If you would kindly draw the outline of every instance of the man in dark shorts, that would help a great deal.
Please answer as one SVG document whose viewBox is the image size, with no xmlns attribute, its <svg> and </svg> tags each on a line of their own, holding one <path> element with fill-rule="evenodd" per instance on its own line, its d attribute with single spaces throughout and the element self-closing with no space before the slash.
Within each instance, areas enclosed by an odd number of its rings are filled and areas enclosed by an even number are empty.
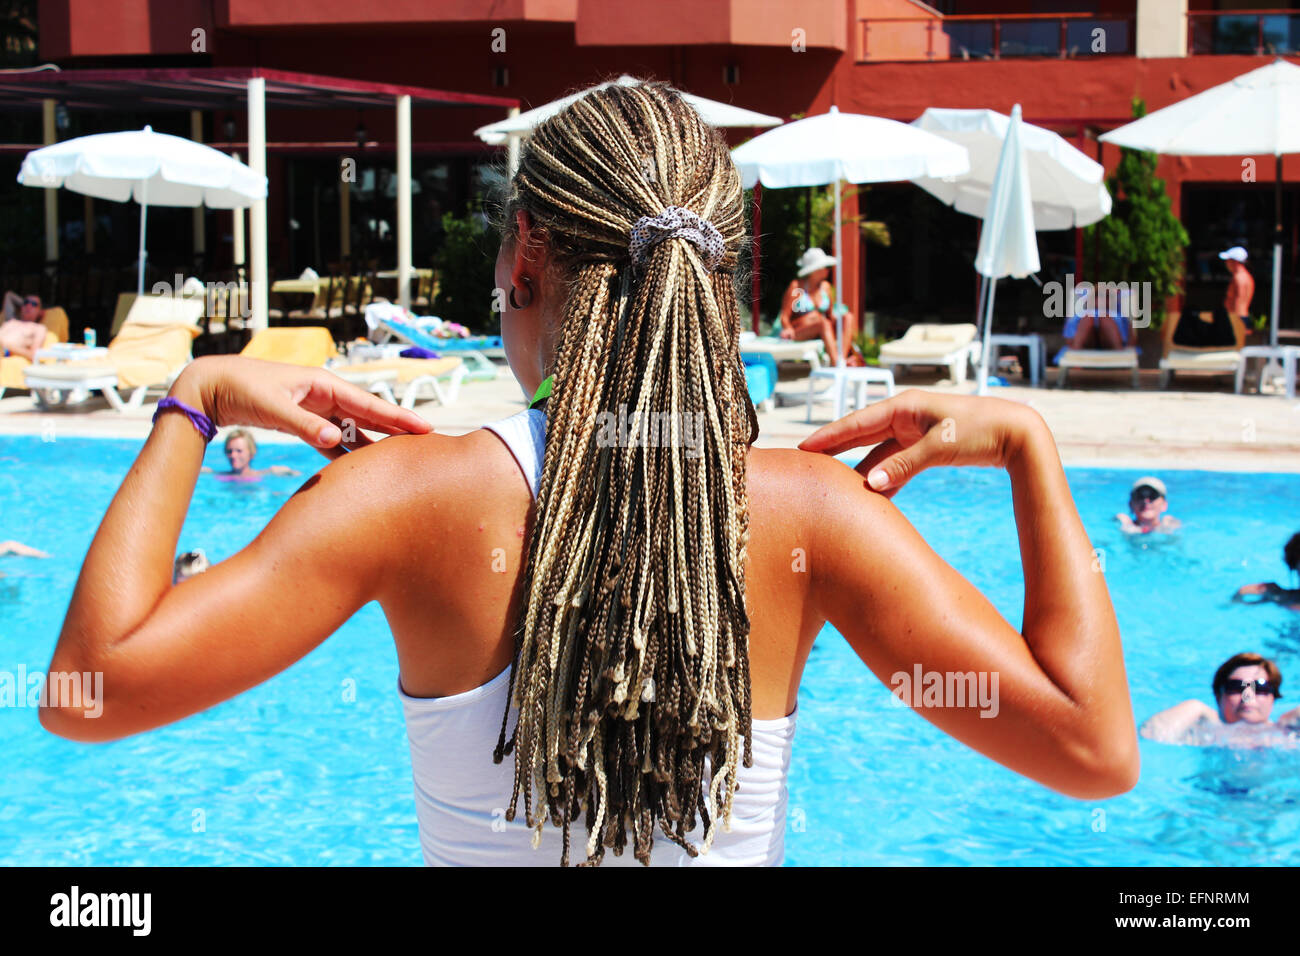
<svg viewBox="0 0 1300 956">
<path fill-rule="evenodd" d="M 1247 252 L 1242 246 L 1235 246 L 1218 254 L 1232 275 L 1222 304 L 1214 310 L 1212 320 L 1208 322 L 1194 316 L 1187 316 L 1178 322 L 1171 341 L 1175 346 L 1197 349 L 1227 349 L 1240 348 L 1244 343 L 1246 331 L 1245 321 L 1249 316 L 1249 309 L 1254 290 L 1254 280 L 1246 266 Z"/>
</svg>

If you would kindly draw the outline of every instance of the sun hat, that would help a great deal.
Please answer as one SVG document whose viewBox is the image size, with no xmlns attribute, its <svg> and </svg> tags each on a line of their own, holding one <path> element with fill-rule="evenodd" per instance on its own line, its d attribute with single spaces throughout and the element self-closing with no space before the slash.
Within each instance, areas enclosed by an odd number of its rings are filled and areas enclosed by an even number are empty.
<svg viewBox="0 0 1300 956">
<path fill-rule="evenodd" d="M 1167 498 L 1167 490 L 1165 484 L 1158 478 L 1151 476 L 1145 476 L 1136 480 L 1133 485 L 1131 490 L 1131 494 L 1136 492 L 1139 488 L 1148 487 L 1156 491 L 1162 497 Z"/>
<path fill-rule="evenodd" d="M 1240 262 L 1246 262 L 1248 257 L 1247 252 L 1242 246 L 1234 246 L 1219 253 L 1219 257 L 1224 260 L 1234 260 Z"/>
<path fill-rule="evenodd" d="M 837 265 L 837 259 L 826 254 L 821 248 L 814 247 L 807 250 L 800 258 L 798 276 L 801 278 L 823 268 L 829 268 Z"/>
</svg>

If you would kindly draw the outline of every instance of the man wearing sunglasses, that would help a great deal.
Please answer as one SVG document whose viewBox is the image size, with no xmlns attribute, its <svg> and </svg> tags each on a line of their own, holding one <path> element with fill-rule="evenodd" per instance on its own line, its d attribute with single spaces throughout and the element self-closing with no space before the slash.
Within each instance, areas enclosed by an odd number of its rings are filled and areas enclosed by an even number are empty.
<svg viewBox="0 0 1300 956">
<path fill-rule="evenodd" d="M 1188 700 L 1151 717 L 1139 729 L 1142 736 L 1165 743 L 1204 744 L 1226 744 L 1246 742 L 1241 733 L 1231 734 L 1222 732 L 1229 725 L 1240 725 L 1233 730 L 1254 730 L 1260 728 L 1300 730 L 1300 707 L 1283 714 L 1274 725 L 1269 721 L 1275 703 L 1281 696 L 1282 675 L 1274 662 L 1254 653 L 1238 653 L 1226 661 L 1216 670 L 1211 686 L 1218 706 L 1217 712 L 1199 700 Z M 1257 745 L 1278 742 L 1266 737 L 1255 737 L 1250 741 Z"/>
<path fill-rule="evenodd" d="M 44 317 L 44 310 L 41 298 L 36 295 L 21 296 L 16 293 L 9 291 L 4 294 L 4 320 L 19 320 L 31 322 L 42 322 Z"/>
<path fill-rule="evenodd" d="M 1145 534 L 1155 532 L 1171 532 L 1182 526 L 1181 522 L 1165 513 L 1168 507 L 1166 487 L 1160 479 L 1152 476 L 1138 478 L 1132 486 L 1129 503 L 1132 516 L 1121 513 L 1115 516 L 1126 534 Z"/>
</svg>

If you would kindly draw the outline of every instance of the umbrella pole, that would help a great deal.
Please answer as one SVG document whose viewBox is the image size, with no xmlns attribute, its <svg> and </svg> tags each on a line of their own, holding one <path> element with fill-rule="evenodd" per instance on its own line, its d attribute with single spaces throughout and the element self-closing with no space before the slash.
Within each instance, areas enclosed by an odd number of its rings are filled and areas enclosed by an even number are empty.
<svg viewBox="0 0 1300 956">
<path fill-rule="evenodd" d="M 145 271 L 146 255 L 147 190 L 147 180 L 142 180 L 140 234 L 139 245 L 137 295 L 142 297 L 143 293 Z M 178 295 L 179 290 L 175 290 Z"/>
<path fill-rule="evenodd" d="M 1283 230 L 1282 219 L 1282 157 L 1279 153 L 1276 158 L 1275 193 L 1275 223 L 1274 236 L 1270 344 L 1275 349 L 1278 344 L 1280 301 L 1282 237 Z"/>
<path fill-rule="evenodd" d="M 844 269 L 841 251 L 840 223 L 841 207 L 840 181 L 837 176 L 835 184 L 834 231 L 834 244 L 836 263 L 835 301 L 832 307 L 836 313 L 836 346 L 837 350 L 836 365 L 842 368 L 845 364 L 845 344 L 843 340 L 843 316 L 838 307 L 840 303 L 840 291 L 844 273 Z"/>
<path fill-rule="evenodd" d="M 977 395 L 987 395 L 988 364 L 989 360 L 992 314 L 996 290 L 996 278 L 986 279 L 988 292 L 986 303 L 986 313 L 984 319 L 983 337 L 977 383 Z"/>
</svg>

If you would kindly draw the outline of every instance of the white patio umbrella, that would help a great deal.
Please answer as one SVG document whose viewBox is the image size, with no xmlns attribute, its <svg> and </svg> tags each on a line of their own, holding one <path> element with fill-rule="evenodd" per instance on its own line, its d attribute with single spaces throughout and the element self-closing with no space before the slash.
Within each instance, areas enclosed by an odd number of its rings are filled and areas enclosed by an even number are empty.
<svg viewBox="0 0 1300 956">
<path fill-rule="evenodd" d="M 511 174 L 516 160 L 513 150 L 515 144 L 531 135 L 533 130 L 544 121 L 559 112 L 592 89 L 600 89 L 613 85 L 637 85 L 644 81 L 625 74 L 614 81 L 600 84 L 475 130 L 475 135 L 489 145 L 511 144 Z M 699 96 L 680 90 L 684 100 L 692 105 L 706 122 L 715 127 L 777 127 L 784 121 L 779 117 L 763 114 Z"/>
<path fill-rule="evenodd" d="M 1187 98 L 1102 135 L 1099 140 L 1124 147 L 1173 155 L 1230 156 L 1272 155 L 1276 156 L 1275 209 L 1271 327 L 1271 345 L 1277 346 L 1280 297 L 1282 235 L 1281 206 L 1282 155 L 1300 151 L 1300 67 L 1279 58 L 1270 64 Z"/>
<path fill-rule="evenodd" d="M 971 168 L 966 148 L 909 125 L 885 118 L 840 112 L 832 105 L 829 112 L 791 122 L 753 138 L 731 152 L 746 189 L 760 182 L 767 188 L 807 187 L 835 183 L 835 207 L 834 254 L 838 264 L 837 280 L 843 275 L 840 241 L 840 183 L 843 179 L 853 183 L 902 181 L 923 177 L 939 178 L 965 175 Z M 842 343 L 842 317 L 837 316 L 837 343 Z M 839 305 L 840 280 L 836 282 L 836 305 Z M 842 345 L 839 364 L 844 362 Z"/>
<path fill-rule="evenodd" d="M 1038 271 L 1040 267 L 1031 196 L 1029 171 L 1022 139 L 1021 107 L 1017 103 L 1013 108 L 992 183 L 975 262 L 976 271 L 990 280 L 985 312 L 977 394 L 986 394 L 992 318 L 997 279 L 1006 276 L 1022 278 Z"/>
<path fill-rule="evenodd" d="M 1104 168 L 1053 131 L 1021 121 L 1020 136 L 1028 172 L 1034 223 L 1036 231 L 1062 230 L 1090 225 L 1109 215 L 1113 204 L 1104 184 Z M 947 109 L 930 108 L 910 124 L 968 148 L 972 170 L 958 179 L 919 178 L 912 181 L 957 211 L 975 216 L 984 216 L 1011 119 L 1007 115 L 988 109 Z"/>
<path fill-rule="evenodd" d="M 50 145 L 27 154 L 17 178 L 24 185 L 47 188 L 63 187 L 98 198 L 122 202 L 134 199 L 141 207 L 137 293 L 142 295 L 146 256 L 145 241 L 148 204 L 186 208 L 203 205 L 219 209 L 244 208 L 267 196 L 267 179 L 231 156 L 191 140 L 154 132 L 148 125 L 142 130 L 89 135 Z"/>
</svg>

